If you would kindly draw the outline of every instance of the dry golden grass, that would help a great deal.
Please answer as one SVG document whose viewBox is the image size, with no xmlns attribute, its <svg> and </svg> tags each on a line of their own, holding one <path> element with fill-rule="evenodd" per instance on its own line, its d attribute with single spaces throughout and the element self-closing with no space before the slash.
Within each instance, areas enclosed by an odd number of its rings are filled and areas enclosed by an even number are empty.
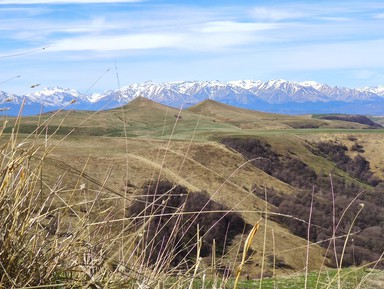
<svg viewBox="0 0 384 289">
<path fill-rule="evenodd" d="M 259 277 L 265 275 L 285 274 L 321 269 L 325 261 L 324 250 L 316 244 L 310 244 L 308 250 L 306 240 L 293 235 L 277 223 L 265 218 L 271 213 L 270 206 L 265 207 L 265 201 L 257 197 L 253 191 L 271 188 L 287 194 L 295 194 L 294 188 L 270 176 L 253 166 L 241 155 L 210 139 L 216 128 L 222 134 L 256 135 L 272 144 L 279 153 L 292 153 L 312 164 L 316 171 L 330 169 L 331 164 L 306 152 L 304 138 L 315 140 L 322 137 L 319 133 L 297 135 L 293 133 L 279 134 L 275 129 L 287 129 L 287 123 L 306 121 L 305 117 L 297 118 L 266 114 L 240 115 L 245 111 L 235 111 L 224 119 L 218 113 L 225 113 L 225 108 L 210 107 L 210 115 L 203 117 L 192 112 L 182 112 L 139 99 L 130 106 L 96 115 L 88 112 L 64 112 L 28 119 L 24 122 L 13 120 L 15 132 L 2 135 L 0 206 L 1 210 L 0 288 L 18 288 L 32 286 L 47 287 L 60 282 L 63 288 L 153 288 L 171 284 L 170 288 L 192 287 L 194 279 L 203 279 L 207 272 L 215 272 L 216 265 L 227 266 L 233 270 L 240 264 L 242 276 Z M 149 179 L 154 182 L 165 179 L 185 187 L 191 192 L 206 191 L 212 199 L 241 214 L 246 223 L 253 224 L 263 217 L 259 230 L 264 232 L 247 239 L 244 250 L 244 236 L 237 236 L 226 254 L 218 260 L 214 256 L 196 261 L 190 268 L 175 277 L 177 268 L 170 267 L 171 253 L 154 265 L 147 263 L 146 248 L 152 244 L 143 242 L 143 229 L 153 216 L 143 216 L 139 228 L 132 218 L 126 218 L 126 211 L 132 202 L 145 193 L 142 188 Z M 381 141 L 378 133 L 376 138 L 364 138 L 367 159 L 374 154 L 374 144 Z M 67 127 L 69 133 L 45 134 L 47 125 L 54 128 Z M 211 273 L 218 287 L 226 285 L 229 276 L 220 277 L 215 273 Z M 27 123 L 32 133 L 17 133 L 17 127 Z M 287 268 L 275 270 L 274 263 L 277 258 L 285 262 Z M 199 249 L 200 236 L 196 236 L 195 243 Z M 78 128 L 86 133 L 74 133 Z M 374 166 L 380 168 L 380 158 Z M 174 114 L 180 114 L 183 118 L 176 118 Z M 139 108 L 146 108 L 142 115 Z M 275 133 L 267 133 L 272 127 Z M 307 252 L 311 255 L 307 264 Z M 261 125 L 262 131 L 256 130 Z"/>
</svg>

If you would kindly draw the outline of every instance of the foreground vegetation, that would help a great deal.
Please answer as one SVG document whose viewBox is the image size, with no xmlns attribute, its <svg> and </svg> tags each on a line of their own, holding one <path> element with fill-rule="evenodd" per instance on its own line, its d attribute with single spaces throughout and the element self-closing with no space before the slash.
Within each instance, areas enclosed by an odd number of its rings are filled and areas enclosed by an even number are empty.
<svg viewBox="0 0 384 289">
<path fill-rule="evenodd" d="M 364 271 L 364 269 L 343 269 L 342 271 L 330 270 L 321 273 L 317 272 L 311 272 L 306 276 L 302 275 L 276 278 L 269 278 L 261 280 L 248 280 L 242 281 L 237 288 L 261 288 L 265 289 L 286 288 L 294 289 L 311 288 L 327 288 L 331 289 L 338 288 L 380 288 L 381 283 L 370 283 L 370 285 L 365 284 L 364 278 L 371 274 L 381 274 L 380 271 L 376 272 Z"/>
<path fill-rule="evenodd" d="M 337 126 L 333 122 L 269 115 L 254 115 L 249 111 L 241 118 L 238 113 L 225 114 L 225 122 L 220 113 L 228 108 L 210 106 L 210 116 L 192 112 L 170 111 L 151 103 L 152 113 L 144 117 L 138 112 L 140 107 L 148 108 L 148 104 L 139 102 L 129 108 L 104 113 L 103 117 L 78 113 L 72 118 L 71 113 L 60 111 L 37 118 L 10 120 L 1 133 L 0 242 L 0 288 L 365 288 L 376 271 L 367 268 L 381 268 L 383 256 L 382 239 L 383 214 L 380 195 L 382 191 L 380 172 L 362 155 L 356 155 L 370 149 L 367 144 L 351 137 L 351 126 L 346 137 L 350 142 L 348 147 L 323 140 L 299 137 L 291 132 L 295 127 L 318 126 Z M 342 123 L 340 131 L 351 124 Z M 120 128 L 115 118 L 120 114 Z M 280 130 L 284 130 L 284 142 L 281 138 Z M 353 270 L 342 268 L 354 264 Z M 259 120 L 251 124 L 250 117 Z M 263 128 L 261 120 L 268 118 Z M 312 195 L 315 183 L 317 194 Z M 219 134 L 212 134 L 218 128 Z"/>
</svg>

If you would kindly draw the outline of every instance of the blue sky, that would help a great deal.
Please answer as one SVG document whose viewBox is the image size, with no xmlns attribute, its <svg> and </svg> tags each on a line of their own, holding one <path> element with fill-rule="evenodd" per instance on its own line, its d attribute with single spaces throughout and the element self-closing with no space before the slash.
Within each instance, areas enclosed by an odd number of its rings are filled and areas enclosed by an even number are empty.
<svg viewBox="0 0 384 289">
<path fill-rule="evenodd" d="M 312 80 L 333 85 L 357 87 L 384 85 L 384 1 L 181 1 L 139 1 L 76 0 L 71 1 L 25 0 L 0 0 L 0 90 L 18 94 L 27 93 L 42 87 L 57 86 L 76 89 L 82 92 L 98 92 L 119 88 L 119 80 L 121 86 L 150 80 L 157 82 L 191 80 L 218 80 L 225 81 L 245 79 L 263 80 L 282 79 L 294 81 Z M 41 87 L 31 88 L 34 83 L 40 83 Z"/>
</svg>

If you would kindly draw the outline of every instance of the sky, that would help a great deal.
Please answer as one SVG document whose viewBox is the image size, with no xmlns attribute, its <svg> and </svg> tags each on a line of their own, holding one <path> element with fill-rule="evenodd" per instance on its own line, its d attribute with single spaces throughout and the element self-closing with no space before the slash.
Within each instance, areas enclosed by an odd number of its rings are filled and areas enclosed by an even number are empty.
<svg viewBox="0 0 384 289">
<path fill-rule="evenodd" d="M 40 0 L 0 0 L 0 91 L 19 94 L 25 94 L 44 87 L 54 87 L 73 88 L 82 93 L 99 93 L 106 90 L 114 90 L 127 85 L 149 81 L 158 83 L 170 81 L 201 81 L 216 80 L 225 81 L 250 79 L 257 80 L 283 79 L 298 82 L 311 80 L 331 85 L 355 88 L 360 87 L 384 85 L 384 0 L 348 1 L 299 1 L 274 1 L 182 0 L 178 1 L 126 0 L 74 0 L 70 1 Z"/>
</svg>

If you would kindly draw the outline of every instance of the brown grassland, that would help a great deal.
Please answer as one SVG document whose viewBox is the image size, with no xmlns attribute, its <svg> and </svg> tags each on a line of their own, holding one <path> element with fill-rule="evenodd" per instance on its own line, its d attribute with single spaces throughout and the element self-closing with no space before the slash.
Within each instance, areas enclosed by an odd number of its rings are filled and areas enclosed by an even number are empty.
<svg viewBox="0 0 384 289">
<path fill-rule="evenodd" d="M 237 272 L 242 280 L 302 274 L 309 277 L 308 272 L 325 272 L 330 267 L 336 268 L 337 272 L 334 278 L 324 285 L 317 283 L 318 288 L 350 288 L 341 281 L 342 259 L 356 233 L 354 227 L 365 210 L 346 203 L 337 216 L 332 216 L 332 201 L 326 204 L 330 213 L 326 216 L 334 226 L 343 219 L 342 212 L 353 211 L 344 232 L 330 232 L 331 238 L 313 241 L 294 233 L 286 223 L 295 220 L 307 228 L 313 225 L 322 226 L 311 220 L 312 207 L 306 208 L 306 218 L 281 213 L 278 206 L 268 199 L 273 196 L 296 199 L 302 193 L 311 197 L 313 185 L 309 179 L 300 187 L 258 167 L 257 162 L 262 159 L 268 162 L 269 154 L 257 155 L 254 159 L 222 142 L 223 138 L 240 139 L 256 139 L 272 149 L 281 164 L 294 158 L 319 177 L 324 175 L 323 194 L 331 197 L 333 189 L 332 176 L 340 177 L 349 186 L 356 188 L 356 195 L 369 191 L 382 194 L 384 186 L 370 183 L 352 175 L 323 154 L 315 153 L 316 143 L 329 142 L 347 146 L 346 155 L 352 159 L 361 154 L 369 163 L 371 172 L 370 179 L 384 180 L 384 129 L 372 129 L 362 124 L 343 121 L 316 119 L 309 116 L 290 116 L 264 113 L 235 108 L 211 101 L 206 101 L 185 110 L 170 108 L 142 98 L 138 98 L 124 107 L 101 112 L 75 111 L 59 111 L 37 116 L 18 119 L 3 119 L 4 126 L 1 138 L 2 184 L 0 198 L 2 235 L 0 241 L 0 288 L 198 288 L 203 288 L 205 280 L 213 288 L 231 288 L 239 285 L 233 283 Z M 203 192 L 213 203 L 212 208 L 222 214 L 237 213 L 247 225 L 240 229 L 244 233 L 231 236 L 228 223 L 228 240 L 215 240 L 208 244 L 209 252 L 202 253 L 204 239 L 223 216 L 214 224 L 205 224 L 204 209 L 197 207 L 192 212 L 184 210 L 185 202 L 178 207 L 172 207 L 172 202 L 178 195 L 171 195 L 174 188 L 192 200 L 192 193 Z M 198 228 L 193 238 L 184 245 L 170 235 L 186 230 L 181 221 Z M 383 256 L 379 253 L 377 262 L 368 259 L 358 265 L 367 268 L 378 267 Z M 362 288 L 371 282 L 383 282 L 371 280 L 367 272 L 354 287 Z M 166 180 L 173 185 L 172 189 L 158 193 L 150 190 L 163 186 Z M 145 203 L 140 212 L 128 213 L 139 202 Z M 161 230 L 167 230 L 161 240 L 153 241 L 152 233 L 161 235 Z M 341 240 L 341 252 L 335 253 L 335 239 Z M 180 265 L 175 266 L 172 259 L 183 253 Z M 253 238 L 246 238 L 257 223 L 257 231 Z M 279 170 L 280 163 L 271 161 L 274 172 Z M 202 215 L 201 223 L 189 221 Z M 351 148 L 359 144 L 360 152 Z M 171 217 L 166 214 L 171 207 Z M 163 199 L 155 199 L 163 193 Z M 254 288 L 245 284 L 242 288 Z M 192 216 L 182 219 L 183 214 Z"/>
</svg>

